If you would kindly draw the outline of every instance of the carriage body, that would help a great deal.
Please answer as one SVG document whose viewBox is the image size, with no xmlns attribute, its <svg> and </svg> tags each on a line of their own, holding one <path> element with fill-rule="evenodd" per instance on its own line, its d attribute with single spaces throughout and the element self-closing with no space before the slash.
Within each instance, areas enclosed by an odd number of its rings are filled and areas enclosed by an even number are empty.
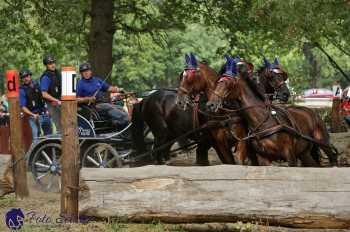
<svg viewBox="0 0 350 232">
<path fill-rule="evenodd" d="M 131 123 L 121 131 L 116 131 L 113 127 L 111 121 L 101 117 L 93 107 L 84 105 L 78 107 L 77 121 L 78 125 L 78 136 L 80 152 L 80 166 L 94 168 L 111 168 L 130 167 L 132 161 L 131 156 L 133 152 L 132 147 L 132 140 L 130 135 Z M 61 157 L 61 134 L 39 137 L 39 141 L 31 146 L 26 154 L 27 164 L 28 168 L 32 173 L 35 181 L 42 191 L 55 191 L 60 189 L 60 183 L 61 167 L 60 163 Z M 149 139 L 148 144 L 154 143 Z"/>
</svg>

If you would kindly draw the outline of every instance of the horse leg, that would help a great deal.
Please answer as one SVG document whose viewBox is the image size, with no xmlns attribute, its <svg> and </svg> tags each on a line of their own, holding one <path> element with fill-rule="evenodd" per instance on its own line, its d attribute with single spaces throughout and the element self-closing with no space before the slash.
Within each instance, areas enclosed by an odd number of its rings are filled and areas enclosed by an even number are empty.
<svg viewBox="0 0 350 232">
<path fill-rule="evenodd" d="M 310 153 L 314 161 L 320 166 L 321 166 L 321 154 L 319 146 L 315 144 L 314 143 L 311 149 Z"/>
<path fill-rule="evenodd" d="M 235 164 L 235 160 L 232 153 L 232 145 L 231 145 L 229 140 L 229 136 L 227 136 L 226 131 L 225 129 L 219 129 L 212 131 L 212 135 L 215 141 L 216 147 L 219 151 L 220 154 L 222 154 L 222 158 L 224 159 L 220 160 L 225 164 Z"/>
<path fill-rule="evenodd" d="M 297 160 L 294 149 L 290 149 L 290 146 L 292 145 L 286 144 L 285 143 L 284 152 L 285 156 L 288 163 L 288 166 L 291 167 L 296 167 L 297 165 Z M 294 145 L 295 147 L 295 144 Z"/>
<path fill-rule="evenodd" d="M 328 143 L 327 145 L 321 147 L 322 149 L 326 154 L 329 160 L 331 166 L 338 166 L 338 155 L 339 155 L 338 151 L 332 144 Z"/>
<path fill-rule="evenodd" d="M 238 161 L 238 163 L 242 165 L 245 164 L 245 160 L 246 160 L 248 156 L 250 159 L 248 152 L 248 145 L 246 141 L 237 141 L 235 149 L 235 155 Z M 247 133 L 245 128 L 242 126 L 238 124 L 233 124 L 231 127 L 231 129 L 236 137 L 237 138 L 242 138 L 246 137 Z"/>
<path fill-rule="evenodd" d="M 205 140 L 200 140 L 197 147 L 196 152 L 196 164 L 200 166 L 208 166 L 210 165 L 208 157 L 208 150 L 210 149 L 211 145 L 209 141 Z"/>
<path fill-rule="evenodd" d="M 169 141 L 171 140 L 169 135 L 170 133 L 166 123 L 161 116 L 157 118 L 153 118 L 146 121 L 150 128 L 154 137 L 154 149 L 157 149 L 165 144 Z M 163 158 L 165 159 L 169 158 L 169 151 L 173 143 L 159 150 L 154 153 L 155 155 L 156 160 L 157 164 L 162 164 L 164 163 Z"/>
<path fill-rule="evenodd" d="M 256 165 L 252 165 L 255 166 L 271 166 L 272 164 L 272 162 L 268 159 L 260 155 L 255 155 L 256 161 L 254 161 L 258 164 Z"/>
<path fill-rule="evenodd" d="M 302 153 L 301 153 L 300 157 L 299 157 L 301 161 L 303 166 L 308 167 L 320 167 L 319 163 L 316 162 L 310 153 L 312 152 L 313 146 L 310 150 L 310 148 L 308 148 Z"/>
<path fill-rule="evenodd" d="M 338 164 L 338 156 L 339 154 L 337 150 L 330 142 L 329 134 L 328 133 L 324 124 L 321 120 L 319 120 L 318 124 L 318 129 L 314 131 L 314 137 L 320 144 L 324 144 L 325 145 L 320 145 L 320 147 L 326 154 L 328 158 L 331 165 L 332 166 L 337 166 Z"/>
<path fill-rule="evenodd" d="M 170 144 L 155 152 L 156 163 L 159 164 L 164 164 L 164 160 L 168 160 L 170 158 L 169 153 L 170 149 L 173 144 Z M 160 146 L 164 146 L 169 140 L 166 136 L 155 136 L 155 138 L 154 149 L 158 149 Z"/>
</svg>

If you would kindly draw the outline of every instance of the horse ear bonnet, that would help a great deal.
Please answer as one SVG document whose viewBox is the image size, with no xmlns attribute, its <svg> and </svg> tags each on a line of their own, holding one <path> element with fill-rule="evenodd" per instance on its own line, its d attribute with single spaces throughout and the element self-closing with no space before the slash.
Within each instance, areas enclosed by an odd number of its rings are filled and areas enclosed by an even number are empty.
<svg viewBox="0 0 350 232">
<path fill-rule="evenodd" d="M 237 75 L 236 62 L 236 57 L 235 59 L 228 55 L 225 56 L 226 59 L 225 70 L 223 74 L 223 76 L 227 76 L 232 78 L 236 76 Z"/>
<path fill-rule="evenodd" d="M 279 68 L 280 64 L 278 58 L 276 57 L 272 66 L 272 68 Z"/>
<path fill-rule="evenodd" d="M 198 65 L 195 55 L 192 53 L 188 54 L 186 54 L 185 57 L 186 66 L 185 69 L 197 69 Z"/>
<path fill-rule="evenodd" d="M 236 64 L 240 62 L 241 60 L 240 56 L 238 55 L 234 58 L 235 64 Z"/>
<path fill-rule="evenodd" d="M 263 57 L 263 66 L 266 68 L 271 68 L 271 65 L 267 58 L 264 56 Z"/>
</svg>

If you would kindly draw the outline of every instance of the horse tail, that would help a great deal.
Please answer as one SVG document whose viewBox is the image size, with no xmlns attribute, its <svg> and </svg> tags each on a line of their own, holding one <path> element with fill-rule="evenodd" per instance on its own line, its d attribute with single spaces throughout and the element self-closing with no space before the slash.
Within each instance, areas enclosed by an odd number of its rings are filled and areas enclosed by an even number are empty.
<svg viewBox="0 0 350 232">
<path fill-rule="evenodd" d="M 142 115 L 143 101 L 142 99 L 142 101 L 134 105 L 133 108 L 131 121 L 132 121 L 131 131 L 132 137 L 132 148 L 138 153 L 142 153 L 146 151 L 146 147 L 144 139 L 144 132 L 143 134 L 144 128 L 144 120 Z"/>
<path fill-rule="evenodd" d="M 339 153 L 337 149 L 330 141 L 330 136 L 328 132 L 325 124 L 317 113 L 315 113 L 314 120 L 318 129 L 319 130 L 314 130 L 314 136 L 320 143 L 318 147 L 320 147 L 326 154 L 331 165 L 333 166 L 337 166 L 338 164 L 338 159 Z"/>
</svg>

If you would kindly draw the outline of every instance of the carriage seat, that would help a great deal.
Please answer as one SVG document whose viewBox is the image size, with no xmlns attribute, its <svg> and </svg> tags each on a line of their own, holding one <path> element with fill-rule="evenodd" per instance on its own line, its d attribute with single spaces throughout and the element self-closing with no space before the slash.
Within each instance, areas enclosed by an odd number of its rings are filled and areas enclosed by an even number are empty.
<svg viewBox="0 0 350 232">
<path fill-rule="evenodd" d="M 113 127 L 112 120 L 111 120 L 99 114 L 96 109 L 93 105 L 82 104 L 78 104 L 78 113 L 90 122 L 93 123 L 96 134 L 107 133 L 113 132 L 117 130 Z"/>
</svg>

